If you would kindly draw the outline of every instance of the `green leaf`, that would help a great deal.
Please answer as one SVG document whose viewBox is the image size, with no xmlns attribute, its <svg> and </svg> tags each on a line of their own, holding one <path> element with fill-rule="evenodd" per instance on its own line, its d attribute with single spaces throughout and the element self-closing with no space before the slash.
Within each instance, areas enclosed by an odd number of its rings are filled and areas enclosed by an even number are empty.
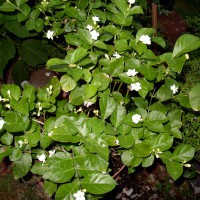
<svg viewBox="0 0 200 200">
<path fill-rule="evenodd" d="M 121 159 L 124 165 L 125 164 L 127 166 L 131 166 L 133 159 L 134 161 L 135 156 L 134 156 L 132 151 L 130 150 L 126 150 L 128 151 L 124 151 L 121 156 Z"/>
<path fill-rule="evenodd" d="M 104 194 L 112 190 L 113 190 L 116 185 L 116 183 L 112 177 L 108 175 L 100 174 L 92 174 L 90 175 L 89 175 L 83 179 L 82 179 L 81 183 L 82 187 L 88 191 L 89 193 L 94 194 Z"/>
<path fill-rule="evenodd" d="M 26 99 L 24 98 L 22 98 L 22 99 L 18 101 L 13 101 L 15 100 L 11 101 L 11 102 L 10 104 L 13 109 L 17 112 L 24 115 L 28 116 L 29 114 L 29 105 Z"/>
<path fill-rule="evenodd" d="M 9 99 L 10 99 L 11 96 L 11 100 L 15 100 L 18 101 L 20 99 L 21 95 L 21 91 L 19 87 L 19 86 L 12 84 L 3 84 L 5 85 L 1 85 L 1 92 L 4 98 Z M 8 91 L 10 91 L 10 95 L 9 97 Z"/>
<path fill-rule="evenodd" d="M 176 161 L 182 162 L 186 161 L 187 162 L 191 160 L 194 156 L 195 150 L 195 148 L 188 144 L 181 144 L 180 146 L 176 148 L 174 152 L 173 151 L 172 159 Z"/>
<path fill-rule="evenodd" d="M 16 9 L 15 5 L 14 5 L 9 2 L 5 2 L 1 5 L 3 6 L 0 6 L 0 11 L 8 12 L 12 12 Z"/>
<path fill-rule="evenodd" d="M 64 159 L 66 160 L 62 160 L 54 162 L 53 164 L 48 167 L 43 176 L 44 179 L 47 179 L 53 182 L 58 183 L 64 183 L 68 181 L 74 176 L 75 172 L 73 165 L 73 160 Z"/>
<path fill-rule="evenodd" d="M 20 7 L 21 6 L 29 0 L 15 0 L 17 6 Z"/>
<path fill-rule="evenodd" d="M 72 67 L 74 66 L 72 65 L 76 63 L 82 59 L 88 54 L 87 49 L 82 48 L 84 47 L 80 47 L 72 51 L 68 51 L 68 53 L 65 59 L 69 64 L 70 67 Z"/>
<path fill-rule="evenodd" d="M 156 93 L 156 98 L 162 102 L 167 100 L 171 99 L 172 95 L 172 92 L 168 86 L 164 85 L 162 85 L 158 90 Z"/>
<path fill-rule="evenodd" d="M 144 13 L 142 8 L 143 7 L 139 6 L 134 5 L 131 9 L 128 10 L 127 14 L 128 16 L 138 14 L 143 14 Z"/>
<path fill-rule="evenodd" d="M 85 95 L 84 88 L 85 87 L 77 87 L 70 93 L 69 98 L 69 102 L 74 105 L 77 106 L 82 105 L 83 103 L 83 96 Z"/>
<path fill-rule="evenodd" d="M 139 42 L 140 37 L 143 35 L 149 35 L 150 36 L 154 34 L 155 33 L 155 29 L 153 28 L 142 28 L 140 29 L 139 29 L 136 35 L 136 42 Z"/>
<path fill-rule="evenodd" d="M 106 45 L 103 41 L 97 40 L 96 43 L 95 41 L 93 45 L 96 47 L 98 47 L 98 48 L 107 50 L 107 46 Z"/>
<path fill-rule="evenodd" d="M 57 184 L 53 183 L 54 182 L 46 181 L 45 179 L 44 184 L 44 189 L 45 193 L 49 196 L 51 196 L 56 192 L 57 188 Z"/>
<path fill-rule="evenodd" d="M 9 60 L 15 56 L 15 45 L 13 41 L 8 39 L 2 39 L 0 42 L 0 77 L 3 78 L 3 71 L 5 67 Z"/>
<path fill-rule="evenodd" d="M 10 155 L 9 156 L 10 161 L 14 162 L 18 160 L 22 157 L 22 150 L 14 147 L 13 149 L 12 147 L 12 154 Z"/>
<path fill-rule="evenodd" d="M 18 132 L 25 131 L 28 127 L 30 122 L 29 118 L 20 114 L 16 112 L 11 111 L 7 111 L 4 118 L 5 124 L 4 126 L 5 128 L 8 132 Z"/>
<path fill-rule="evenodd" d="M 183 167 L 180 163 L 173 161 L 168 161 L 166 164 L 167 171 L 168 171 L 170 175 L 173 179 L 174 181 L 176 180 L 182 175 L 183 171 Z"/>
<path fill-rule="evenodd" d="M 76 81 L 73 80 L 72 77 L 71 77 L 67 75 L 63 75 L 60 80 L 60 83 L 63 91 L 68 92 L 72 90 L 76 87 L 77 84 Z"/>
<path fill-rule="evenodd" d="M 72 18 L 78 19 L 80 21 L 85 21 L 86 14 L 82 11 L 84 10 L 81 10 L 75 7 L 68 7 L 64 9 L 66 10 L 65 11 L 68 16 Z"/>
<path fill-rule="evenodd" d="M 48 60 L 46 66 L 47 64 L 47 69 L 50 69 L 57 72 L 66 72 L 68 67 L 68 62 L 64 60 L 62 60 L 58 58 L 53 58 Z"/>
<path fill-rule="evenodd" d="M 127 11 L 128 7 L 128 2 L 125 0 L 113 0 L 113 2 L 118 9 L 125 15 Z"/>
<path fill-rule="evenodd" d="M 199 83 L 195 85 L 191 90 L 189 94 L 189 101 L 192 108 L 192 109 L 196 111 L 200 111 L 200 83 Z"/>
<path fill-rule="evenodd" d="M 4 146 L 0 148 L 0 161 L 1 163 L 3 159 L 12 153 L 12 148 L 8 146 Z"/>
<path fill-rule="evenodd" d="M 144 143 L 139 143 L 135 144 L 135 145 L 132 149 L 133 154 L 138 157 L 146 157 L 150 155 L 151 150 L 150 145 L 143 142 Z"/>
<path fill-rule="evenodd" d="M 33 39 L 29 39 L 24 41 L 23 41 L 22 45 L 19 48 L 19 53 L 20 55 L 27 64 L 33 67 L 35 67 L 40 64 L 44 64 L 48 59 L 46 51 L 40 40 Z"/>
<path fill-rule="evenodd" d="M 133 136 L 131 135 L 133 134 L 130 134 L 126 135 L 120 135 L 118 136 L 119 144 L 121 147 L 126 148 L 127 148 L 127 149 L 132 147 L 134 145 L 135 141 Z"/>
<path fill-rule="evenodd" d="M 90 118 L 89 121 L 90 124 L 92 129 L 92 132 L 97 133 L 102 133 L 105 129 L 105 122 L 102 120 L 98 118 L 94 117 L 92 118 Z"/>
<path fill-rule="evenodd" d="M 130 49 L 130 48 L 126 39 L 120 39 L 122 40 L 117 40 L 113 43 L 115 43 L 115 47 L 117 51 L 126 51 Z"/>
<path fill-rule="evenodd" d="M 97 92 L 97 87 L 94 85 L 90 84 L 86 84 L 84 88 L 85 92 L 85 95 L 87 99 L 92 98 Z"/>
<path fill-rule="evenodd" d="M 3 144 L 10 145 L 13 141 L 13 135 L 8 132 L 7 132 L 1 136 L 1 141 Z"/>
<path fill-rule="evenodd" d="M 167 133 L 161 133 L 163 134 L 156 135 L 154 139 L 151 139 L 150 144 L 152 149 L 154 149 L 158 148 L 162 151 L 165 151 L 172 147 L 173 141 L 173 137 L 172 137 Z"/>
<path fill-rule="evenodd" d="M 100 113 L 103 119 L 105 119 L 109 117 L 113 112 L 115 108 L 115 103 L 114 99 L 107 94 L 104 94 L 100 99 Z"/>
<path fill-rule="evenodd" d="M 62 184 L 58 189 L 56 192 L 56 199 L 69 200 L 75 199 L 74 198 L 73 194 L 77 192 L 80 188 L 80 183 L 78 182 L 72 182 L 70 183 Z"/>
<path fill-rule="evenodd" d="M 117 105 L 116 105 L 115 109 L 111 115 L 111 119 L 110 117 L 111 122 L 116 128 L 121 125 L 123 120 L 126 115 L 126 111 L 125 107 L 119 104 Z"/>
<path fill-rule="evenodd" d="M 92 80 L 91 84 L 96 86 L 98 90 L 98 91 L 102 91 L 108 88 L 110 81 L 109 77 L 108 77 L 103 73 L 98 73 L 96 74 L 95 74 Z"/>
<path fill-rule="evenodd" d="M 32 167 L 30 171 L 34 174 L 36 174 L 42 176 L 45 172 L 47 168 L 47 165 L 43 165 L 43 163 L 41 162 L 36 162 Z"/>
<path fill-rule="evenodd" d="M 142 160 L 142 167 L 148 167 L 152 165 L 154 161 L 154 156 L 152 155 L 148 156 L 150 157 L 144 158 Z"/>
<path fill-rule="evenodd" d="M 153 37 L 152 40 L 154 42 L 164 48 L 166 47 L 166 45 L 165 40 L 161 37 L 155 36 L 157 37 Z"/>
<path fill-rule="evenodd" d="M 177 40 L 174 47 L 173 52 L 173 57 L 177 57 L 185 53 L 187 53 L 196 49 L 200 47 L 200 38 L 196 36 L 189 34 L 185 34 L 181 36 L 177 39 Z"/>
<path fill-rule="evenodd" d="M 120 74 L 123 73 L 124 69 L 124 58 L 122 57 L 118 59 L 115 59 L 111 62 L 110 67 L 110 74 L 112 77 L 116 77 Z"/>
<path fill-rule="evenodd" d="M 13 172 L 15 180 L 16 179 L 18 179 L 24 177 L 29 171 L 32 165 L 32 156 L 30 154 L 26 153 L 25 153 L 21 156 L 20 160 L 14 162 Z"/>
</svg>

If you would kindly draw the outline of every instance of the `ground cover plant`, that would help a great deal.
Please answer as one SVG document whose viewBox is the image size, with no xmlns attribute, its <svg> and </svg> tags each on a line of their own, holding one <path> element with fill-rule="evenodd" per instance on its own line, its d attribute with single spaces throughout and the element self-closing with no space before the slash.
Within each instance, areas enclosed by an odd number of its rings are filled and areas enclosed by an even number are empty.
<svg viewBox="0 0 200 200">
<path fill-rule="evenodd" d="M 122 161 L 131 174 L 139 165 L 145 168 L 152 165 L 159 158 L 166 166 L 168 172 L 175 181 L 183 174 L 185 168 L 191 167 L 189 162 L 194 156 L 195 148 L 190 145 L 179 142 L 178 147 L 174 141 L 183 139 L 181 131 L 182 123 L 181 118 L 184 107 L 196 111 L 200 111 L 200 103 L 199 99 L 200 83 L 196 85 L 186 92 L 181 91 L 181 85 L 176 78 L 189 58 L 188 53 L 200 47 L 200 38 L 190 34 L 182 35 L 177 41 L 172 52 L 168 52 L 158 55 L 153 52 L 153 43 L 165 49 L 165 41 L 160 37 L 154 36 L 155 30 L 150 27 L 143 27 L 139 20 L 147 8 L 146 1 L 124 0 L 101 1 L 83 0 L 70 1 L 66 0 L 36 1 L 31 3 L 26 0 L 0 1 L 1 36 L 1 77 L 3 75 L 9 60 L 18 55 L 18 71 L 27 67 L 34 67 L 46 63 L 47 68 L 57 73 L 44 88 L 37 88 L 24 81 L 22 85 L 6 84 L 1 85 L 0 109 L 1 113 L 0 124 L 1 137 L 0 160 L 8 156 L 13 163 L 13 173 L 15 178 L 22 178 L 29 172 L 44 178 L 44 189 L 47 194 L 57 199 L 98 199 L 114 189 L 117 183 L 109 165 L 109 159 L 112 153 L 120 155 Z M 65 56 L 53 57 L 51 48 L 65 54 Z"/>
</svg>

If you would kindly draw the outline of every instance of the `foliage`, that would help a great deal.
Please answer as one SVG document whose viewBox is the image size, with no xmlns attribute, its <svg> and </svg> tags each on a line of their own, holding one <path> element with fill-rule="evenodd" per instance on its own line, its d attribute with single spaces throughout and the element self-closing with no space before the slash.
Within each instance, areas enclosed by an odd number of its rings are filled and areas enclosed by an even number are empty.
<svg viewBox="0 0 200 200">
<path fill-rule="evenodd" d="M 38 45 L 35 39 L 44 32 L 49 40 L 56 43 L 58 37 L 58 47 L 65 48 L 66 54 L 64 58 L 52 58 L 47 61 L 47 68 L 60 73 L 61 78 L 53 77 L 45 87 L 37 89 L 26 83 L 22 91 L 19 86 L 7 84 L 1 86 L 1 139 L 0 160 L 7 156 L 13 163 L 13 171 L 15 178 L 20 178 L 26 175 L 29 171 L 44 178 L 44 188 L 48 195 L 55 195 L 55 199 L 73 199 L 80 193 L 86 192 L 85 196 L 92 199 L 98 199 L 115 187 L 116 183 L 110 174 L 109 163 L 110 150 L 114 149 L 122 157 L 122 161 L 132 173 L 138 166 L 147 167 L 152 165 L 157 158 L 162 160 L 172 178 L 176 180 L 182 175 L 184 168 L 191 166 L 187 163 L 193 158 L 195 150 L 191 145 L 182 143 L 178 147 L 174 143 L 174 139 L 182 139 L 181 126 L 182 109 L 174 109 L 173 105 L 177 104 L 197 111 L 200 110 L 199 92 L 200 88 L 199 83 L 186 93 L 179 93 L 180 89 L 175 77 L 180 73 L 188 57 L 187 53 L 200 47 L 200 38 L 189 34 L 182 35 L 177 41 L 172 51 L 157 56 L 151 48 L 151 43 L 155 43 L 165 48 L 165 41 L 160 37 L 155 37 L 153 28 L 142 28 L 138 21 L 138 15 L 143 14 L 144 1 L 129 4 L 126 0 L 98 1 L 86 0 L 67 1 L 55 0 L 38 2 L 31 6 L 27 0 L 6 1 L 0 6 L 1 14 L 5 24 L 4 16 L 8 14 L 15 16 L 15 22 L 23 25 L 25 29 L 31 32 L 33 38 L 24 41 L 20 51 L 24 53 L 24 61 L 34 65 L 41 64 L 37 62 L 40 58 L 44 62 L 41 49 L 36 50 Z M 10 23 L 6 28 L 14 33 L 22 34 L 22 29 L 16 30 Z M 61 92 L 65 92 L 67 97 L 63 100 L 59 96 Z M 34 55 L 38 59 L 32 59 L 30 55 Z M 67 44 L 62 44 L 64 39 Z"/>
</svg>

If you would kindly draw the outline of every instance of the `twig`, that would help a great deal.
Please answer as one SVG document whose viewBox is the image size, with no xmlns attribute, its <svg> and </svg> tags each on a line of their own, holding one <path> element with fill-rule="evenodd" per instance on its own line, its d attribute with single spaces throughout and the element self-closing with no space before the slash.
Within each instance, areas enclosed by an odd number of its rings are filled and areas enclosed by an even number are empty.
<svg viewBox="0 0 200 200">
<path fill-rule="evenodd" d="M 35 119 L 31 119 L 34 121 L 42 125 L 44 125 L 44 123 Z"/>
<path fill-rule="evenodd" d="M 125 165 L 124 165 L 111 177 L 113 178 L 117 177 L 121 171 L 125 168 Z"/>
</svg>

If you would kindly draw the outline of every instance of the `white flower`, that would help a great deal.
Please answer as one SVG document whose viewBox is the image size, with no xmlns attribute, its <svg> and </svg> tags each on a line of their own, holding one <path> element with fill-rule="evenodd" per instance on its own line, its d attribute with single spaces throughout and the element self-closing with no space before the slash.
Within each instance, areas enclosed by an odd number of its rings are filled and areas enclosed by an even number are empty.
<svg viewBox="0 0 200 200">
<path fill-rule="evenodd" d="M 1 117 L 0 118 L 0 129 L 2 129 L 2 128 L 5 123 L 4 119 Z"/>
<path fill-rule="evenodd" d="M 88 107 L 87 108 L 91 106 L 93 103 L 92 102 L 84 101 L 84 106 Z"/>
<path fill-rule="evenodd" d="M 52 131 L 48 133 L 49 138 L 53 133 Z"/>
<path fill-rule="evenodd" d="M 134 69 L 129 69 L 127 72 L 127 76 L 135 76 L 138 72 Z"/>
<path fill-rule="evenodd" d="M 109 54 L 105 54 L 105 58 L 109 60 L 110 59 L 108 55 Z"/>
<path fill-rule="evenodd" d="M 138 114 L 134 114 L 132 117 L 132 121 L 136 124 L 137 124 L 142 120 L 141 115 Z"/>
<path fill-rule="evenodd" d="M 139 91 L 141 88 L 141 84 L 138 82 L 134 83 L 132 83 L 131 86 L 131 91 L 136 90 L 134 91 Z"/>
<path fill-rule="evenodd" d="M 53 40 L 54 31 L 50 30 L 48 30 L 46 34 L 47 38 Z"/>
<path fill-rule="evenodd" d="M 190 168 L 191 166 L 191 164 L 184 164 L 184 166 Z"/>
<path fill-rule="evenodd" d="M 90 25 L 87 25 L 86 28 L 87 29 L 90 31 L 94 30 L 92 29 L 94 28 Z"/>
<path fill-rule="evenodd" d="M 45 74 L 48 78 L 49 77 L 51 73 L 50 72 L 46 72 Z"/>
<path fill-rule="evenodd" d="M 95 16 L 93 16 L 92 19 L 95 23 L 96 22 L 100 21 L 99 17 Z"/>
<path fill-rule="evenodd" d="M 118 59 L 122 56 L 120 55 L 119 55 L 116 51 L 113 55 L 113 57 L 116 57 L 114 58 Z"/>
<path fill-rule="evenodd" d="M 52 157 L 55 153 L 56 150 L 54 149 L 52 150 L 50 150 L 49 153 L 49 157 Z"/>
<path fill-rule="evenodd" d="M 174 84 L 170 86 L 171 91 L 172 89 L 173 94 L 176 94 L 178 91 L 178 86 L 177 88 L 175 84 Z"/>
<path fill-rule="evenodd" d="M 133 4 L 135 3 L 135 0 L 128 0 L 128 3 Z"/>
<path fill-rule="evenodd" d="M 23 141 L 21 140 L 19 140 L 18 143 L 20 146 L 21 149 L 23 145 Z"/>
<path fill-rule="evenodd" d="M 46 157 L 46 155 L 44 154 L 40 154 L 42 155 L 37 155 L 38 160 L 44 163 L 45 163 Z"/>
<path fill-rule="evenodd" d="M 73 196 L 74 196 L 76 200 L 85 200 L 85 195 L 84 197 L 85 193 L 84 192 L 79 190 L 79 191 L 76 192 L 78 193 L 74 193 Z"/>
<path fill-rule="evenodd" d="M 93 31 L 90 31 L 91 37 L 93 40 L 97 40 L 100 34 L 95 30 L 91 30 Z"/>
<path fill-rule="evenodd" d="M 139 40 L 140 41 L 145 44 L 146 44 L 150 45 L 151 43 L 151 38 L 147 35 L 142 35 Z"/>
<path fill-rule="evenodd" d="M 116 140 L 114 141 L 116 145 L 119 145 L 119 140 Z"/>
<path fill-rule="evenodd" d="M 185 54 L 186 59 L 188 60 L 189 58 L 189 54 Z"/>
</svg>

